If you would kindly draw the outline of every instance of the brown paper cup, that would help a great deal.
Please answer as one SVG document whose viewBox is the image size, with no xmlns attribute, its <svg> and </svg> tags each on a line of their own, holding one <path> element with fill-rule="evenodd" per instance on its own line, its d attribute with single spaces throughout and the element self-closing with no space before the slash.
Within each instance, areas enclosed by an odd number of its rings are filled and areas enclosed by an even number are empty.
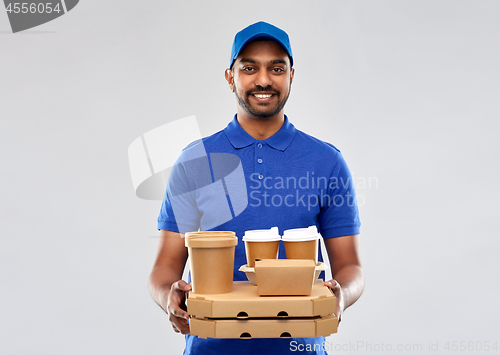
<svg viewBox="0 0 500 355">
<path fill-rule="evenodd" d="M 253 242 L 249 241 L 245 241 L 245 247 L 247 262 L 248 267 L 255 267 L 255 259 L 278 259 L 279 240 L 275 241 L 260 242 L 258 241 Z"/>
<path fill-rule="evenodd" d="M 187 233 L 186 236 L 185 244 L 188 249 L 190 260 L 192 288 L 192 293 L 203 294 L 208 294 L 227 293 L 232 292 L 235 247 L 239 241 L 233 232 L 224 232 L 212 233 L 209 235 L 198 232 L 196 233 Z"/>
<path fill-rule="evenodd" d="M 315 262 L 317 262 L 318 256 L 318 239 L 313 240 L 305 241 L 284 241 L 285 250 L 287 259 L 311 259 Z"/>
</svg>

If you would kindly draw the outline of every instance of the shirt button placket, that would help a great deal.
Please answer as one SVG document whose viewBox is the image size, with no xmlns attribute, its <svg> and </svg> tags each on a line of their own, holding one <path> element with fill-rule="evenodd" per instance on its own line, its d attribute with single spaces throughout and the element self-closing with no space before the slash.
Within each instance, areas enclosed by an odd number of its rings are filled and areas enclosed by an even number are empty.
<svg viewBox="0 0 500 355">
<path fill-rule="evenodd" d="M 264 179 L 263 170 L 263 166 L 261 165 L 263 162 L 262 155 L 263 149 L 262 151 L 263 145 L 260 141 L 256 145 L 256 156 L 260 158 L 257 158 L 256 173 L 257 171 L 258 176 L 257 176 L 259 180 L 263 180 Z"/>
</svg>

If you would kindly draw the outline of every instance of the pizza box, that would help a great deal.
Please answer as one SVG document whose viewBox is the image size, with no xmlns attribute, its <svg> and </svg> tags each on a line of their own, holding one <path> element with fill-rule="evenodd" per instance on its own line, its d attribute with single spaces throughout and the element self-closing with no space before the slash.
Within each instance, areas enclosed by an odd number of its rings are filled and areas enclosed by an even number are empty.
<svg viewBox="0 0 500 355">
<path fill-rule="evenodd" d="M 333 333 L 337 333 L 338 319 L 334 314 L 326 317 L 304 318 L 270 319 L 247 319 L 243 320 L 237 319 L 206 319 L 190 318 L 190 334 L 203 338 L 272 338 L 295 337 L 309 337 L 328 336 Z"/>
<path fill-rule="evenodd" d="M 253 285 L 247 281 L 235 281 L 233 284 L 233 291 L 230 293 L 218 294 L 196 294 L 189 291 L 187 301 L 187 311 L 192 317 L 199 318 L 237 318 L 241 319 L 250 318 L 258 318 L 263 317 L 267 318 L 278 317 L 305 317 L 326 316 L 335 312 L 336 302 L 336 298 L 328 287 L 324 286 L 324 281 L 319 279 L 314 283 L 310 295 L 304 296 L 259 296 L 257 286 Z"/>
</svg>

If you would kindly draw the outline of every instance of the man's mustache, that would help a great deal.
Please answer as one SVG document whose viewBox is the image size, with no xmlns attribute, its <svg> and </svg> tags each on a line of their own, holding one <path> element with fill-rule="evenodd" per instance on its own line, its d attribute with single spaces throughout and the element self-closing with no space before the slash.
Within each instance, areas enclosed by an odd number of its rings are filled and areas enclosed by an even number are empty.
<svg viewBox="0 0 500 355">
<path fill-rule="evenodd" d="M 254 89 L 248 90 L 246 93 L 247 96 L 252 94 L 262 92 L 273 93 L 279 95 L 282 93 L 278 90 L 269 86 L 265 88 L 261 87 L 258 87 Z"/>
</svg>

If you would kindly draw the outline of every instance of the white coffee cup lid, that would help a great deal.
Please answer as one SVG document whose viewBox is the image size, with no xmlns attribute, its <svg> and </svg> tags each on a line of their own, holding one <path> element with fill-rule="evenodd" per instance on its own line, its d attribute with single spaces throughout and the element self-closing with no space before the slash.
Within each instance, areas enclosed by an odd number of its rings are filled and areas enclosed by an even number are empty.
<svg viewBox="0 0 500 355">
<path fill-rule="evenodd" d="M 319 239 L 320 237 L 316 226 L 313 225 L 307 228 L 301 228 L 285 230 L 282 239 L 284 241 L 307 241 Z"/>
<path fill-rule="evenodd" d="M 243 241 L 259 242 L 274 241 L 278 241 L 282 238 L 280 237 L 278 227 L 273 227 L 269 229 L 255 230 L 253 230 L 245 231 L 245 235 L 243 237 Z"/>
</svg>

